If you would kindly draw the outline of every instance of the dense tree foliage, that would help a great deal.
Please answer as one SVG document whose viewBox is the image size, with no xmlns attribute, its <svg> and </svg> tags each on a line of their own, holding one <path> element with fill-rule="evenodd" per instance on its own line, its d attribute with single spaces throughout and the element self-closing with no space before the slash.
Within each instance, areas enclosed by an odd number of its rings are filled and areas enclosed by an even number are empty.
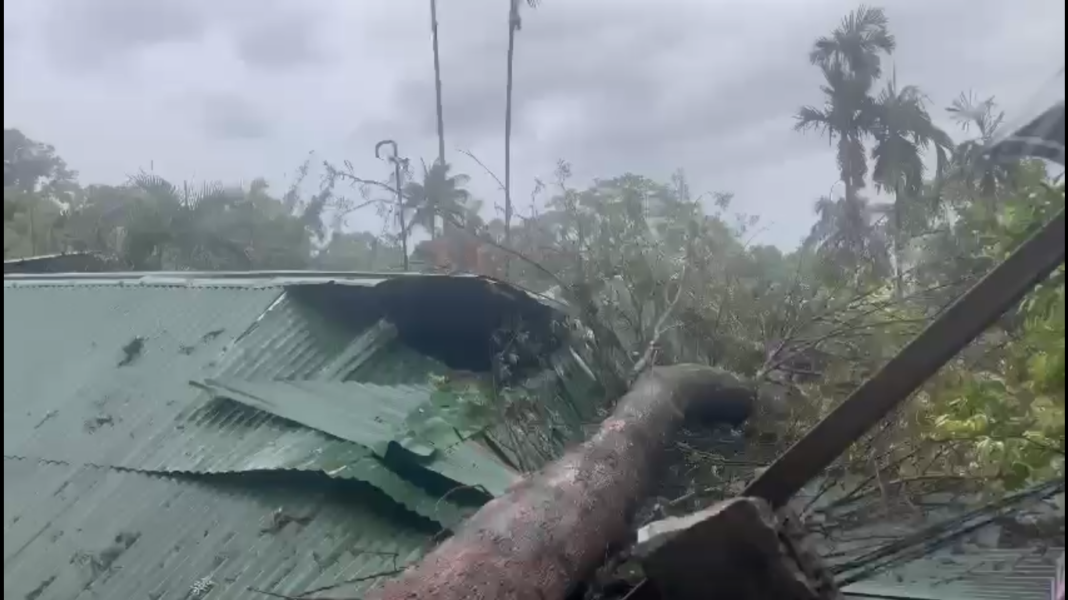
<svg viewBox="0 0 1068 600">
<path fill-rule="evenodd" d="M 5 130 L 5 258 L 73 251 L 105 252 L 131 269 L 194 270 L 308 269 L 390 271 L 403 269 L 405 248 L 412 248 L 412 268 L 493 275 L 565 301 L 587 329 L 591 364 L 609 389 L 622 387 L 647 365 L 684 360 L 721 366 L 762 381 L 769 393 L 756 424 L 760 439 L 782 448 L 902 346 L 949 302 L 1064 205 L 1064 184 L 1039 162 L 989 166 L 978 159 L 983 144 L 994 138 L 1003 120 L 994 102 L 963 93 L 947 110 L 975 140 L 955 140 L 934 125 L 929 100 L 916 86 L 898 85 L 896 73 L 884 75 L 881 63 L 897 46 L 882 10 L 860 8 L 814 45 L 810 58 L 825 80 L 822 106 L 800 108 L 797 129 L 822 131 L 836 144 L 843 194 L 818 199 L 812 232 L 796 250 L 756 244 L 760 219 L 732 211 L 732 195 L 693 196 L 682 172 L 664 182 L 629 173 L 576 187 L 567 162 L 536 187 L 527 210 L 508 200 L 504 219 L 483 220 L 482 203 L 466 190 L 467 179 L 440 159 L 416 175 L 407 167 L 380 180 L 329 164 L 317 192 L 307 193 L 308 165 L 286 193 L 277 196 L 262 178 L 245 187 L 168 182 L 154 173 L 139 173 L 120 185 L 82 184 L 53 148 L 14 129 Z M 907 494 L 931 482 L 980 482 L 983 488 L 1006 489 L 1064 474 L 1064 268 L 923 388 L 911 402 L 845 459 L 851 470 L 876 473 L 882 493 L 895 485 Z M 360 207 L 377 207 L 382 218 L 378 231 L 355 231 L 342 226 L 346 214 Z M 868 184 L 893 196 L 887 205 L 862 195 Z M 510 0 L 509 37 L 518 30 L 518 1 Z"/>
</svg>

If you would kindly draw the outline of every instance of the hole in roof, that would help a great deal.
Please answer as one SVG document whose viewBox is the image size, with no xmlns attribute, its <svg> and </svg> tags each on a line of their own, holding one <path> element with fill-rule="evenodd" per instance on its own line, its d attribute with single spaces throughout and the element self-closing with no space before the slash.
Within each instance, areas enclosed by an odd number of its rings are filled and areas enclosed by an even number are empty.
<svg viewBox="0 0 1068 600">
<path fill-rule="evenodd" d="M 439 361 L 450 369 L 477 372 L 490 372 L 495 357 L 507 352 L 515 362 L 510 372 L 517 374 L 540 368 L 540 359 L 559 347 L 561 339 L 555 334 L 554 321 L 558 316 L 550 308 L 511 288 L 488 280 L 470 277 L 398 277 L 371 287 L 335 285 L 297 286 L 291 290 L 295 296 L 342 326 L 362 330 L 384 317 L 397 327 L 400 342 L 415 351 Z M 518 330 L 527 332 L 522 342 L 517 342 L 513 333 Z"/>
</svg>

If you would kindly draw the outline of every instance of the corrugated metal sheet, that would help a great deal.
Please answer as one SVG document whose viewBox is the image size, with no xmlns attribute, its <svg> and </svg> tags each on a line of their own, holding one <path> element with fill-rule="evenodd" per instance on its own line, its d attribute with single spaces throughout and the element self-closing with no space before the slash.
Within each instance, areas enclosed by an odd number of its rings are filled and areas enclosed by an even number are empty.
<svg viewBox="0 0 1068 600">
<path fill-rule="evenodd" d="M 848 494 L 865 481 L 858 475 L 842 480 L 818 497 L 812 496 L 825 482 L 813 482 L 798 500 L 798 507 L 812 504 L 820 510 L 813 516 L 828 520 L 822 525 L 834 528 L 833 538 L 817 538 L 830 567 L 841 577 L 855 578 L 864 575 L 877 564 L 885 567 L 844 590 L 862 596 L 927 600 L 1048 600 L 1056 562 L 1062 551 L 1050 546 L 1063 546 L 1063 540 L 1038 540 L 1032 548 L 1010 548 L 1001 523 L 1008 519 L 1024 524 L 1063 522 L 1063 512 L 1055 498 L 1064 483 L 1055 481 L 1039 484 L 1003 499 L 1005 504 L 996 508 L 986 506 L 990 498 L 977 494 L 943 492 L 909 497 L 907 506 L 903 500 L 863 494 L 849 501 Z M 905 545 L 889 555 L 879 554 L 892 545 L 915 538 L 923 538 L 927 547 Z M 915 560 L 885 568 L 886 562 L 898 554 Z M 914 558 L 928 550 L 926 557 Z"/>
<path fill-rule="evenodd" d="M 155 444 L 160 434 L 175 435 L 184 415 L 196 409 L 197 392 L 189 387 L 189 380 L 209 373 L 225 349 L 280 296 L 282 289 L 173 288 L 141 286 L 11 287 L 4 283 L 4 454 L 10 455 L 136 467 L 146 445 Z"/>
<path fill-rule="evenodd" d="M 300 304 L 279 288 L 177 287 L 148 285 L 8 286 L 5 281 L 5 426 L 4 455 L 127 468 L 145 471 L 216 473 L 283 470 L 320 471 L 335 477 L 357 479 L 373 484 L 415 512 L 451 526 L 467 511 L 434 496 L 389 470 L 364 447 L 341 441 L 236 403 L 215 401 L 189 382 L 220 374 L 255 379 L 303 379 L 345 372 L 345 361 L 359 358 L 354 351 L 368 339 Z"/>
<path fill-rule="evenodd" d="M 563 313 L 567 313 L 567 306 L 555 297 L 530 291 L 495 279 L 473 274 L 447 274 L 412 272 L 382 273 L 378 272 L 330 271 L 303 270 L 299 271 L 183 271 L 169 272 L 47 272 L 8 273 L 5 269 L 5 286 L 32 285 L 57 285 L 61 286 L 115 284 L 130 285 L 159 285 L 201 287 L 207 286 L 246 287 L 272 287 L 333 284 L 346 286 L 371 287 L 394 280 L 443 280 L 463 281 L 465 286 L 473 282 L 515 294 Z M 46 257 L 33 257 L 21 260 L 52 259 L 55 255 Z M 15 259 L 11 264 L 17 264 L 20 259 Z"/>
<path fill-rule="evenodd" d="M 534 470 L 559 455 L 566 446 L 583 438 L 585 425 L 601 421 L 606 415 L 599 412 L 604 395 L 592 374 L 575 352 L 566 348 L 549 357 L 546 371 L 520 384 L 521 392 L 536 401 L 513 405 L 509 410 L 510 423 L 496 426 L 486 434 L 512 464 L 527 470 Z M 447 367 L 405 346 L 398 341 L 393 341 L 348 375 L 351 380 L 380 385 L 418 385 L 426 382 L 429 374 L 448 374 Z"/>
<path fill-rule="evenodd" d="M 212 477 L 210 483 L 89 467 L 78 467 L 4 459 L 4 598 L 14 600 L 86 600 L 90 599 L 185 600 L 258 600 L 266 597 L 253 589 L 294 596 L 306 591 L 395 569 L 416 558 L 434 531 L 393 512 L 397 508 L 384 498 L 377 502 L 358 484 L 308 476 L 297 480 L 257 479 L 255 475 Z M 321 594 L 327 597 L 359 597 L 377 578 Z M 361 502 L 351 501 L 359 493 Z"/>
<path fill-rule="evenodd" d="M 862 594 L 893 596 L 929 600 L 1049 600 L 1056 571 L 1056 561 L 1062 552 L 1059 548 L 1045 551 L 1013 550 L 993 550 L 964 554 L 940 552 L 926 558 L 909 563 L 868 580 L 851 585 L 846 591 Z"/>
<path fill-rule="evenodd" d="M 295 381 L 251 381 L 223 379 L 204 381 L 204 387 L 216 396 L 230 398 L 238 402 L 367 447 L 383 458 L 389 444 L 402 438 L 406 430 L 406 419 L 411 412 L 418 409 L 429 401 L 431 390 L 426 386 L 380 386 L 350 382 Z"/>
<path fill-rule="evenodd" d="M 271 308 L 249 333 L 242 338 L 225 360 L 218 379 L 230 381 L 290 381 L 309 380 L 340 382 L 376 356 L 378 349 L 393 347 L 395 332 L 379 323 L 367 329 L 346 328 L 314 311 L 310 311 L 295 298 L 287 296 Z M 426 466 L 432 470 L 459 483 L 483 487 L 496 495 L 506 488 L 512 478 L 504 465 L 471 443 L 451 447 Z M 310 430 L 299 429 L 287 431 L 284 443 L 294 451 L 288 458 L 301 466 L 294 468 L 323 470 L 332 474 L 337 467 L 337 456 L 344 456 L 353 445 Z M 384 419 L 395 413 L 397 407 L 387 407 L 382 404 L 379 408 Z M 425 384 L 430 374 L 424 373 L 417 380 Z M 270 441 L 271 432 L 263 430 L 264 442 Z M 402 395 L 393 395 L 393 400 L 402 401 Z M 409 406 L 403 413 L 408 415 L 413 407 Z M 301 450 L 308 452 L 302 456 L 296 454 Z M 346 473 L 338 472 L 336 476 L 345 477 Z M 365 414 L 368 419 L 375 415 Z"/>
<path fill-rule="evenodd" d="M 471 441 L 434 450 L 414 472 L 409 464 L 389 466 L 371 450 L 385 434 L 348 418 L 347 429 L 300 412 L 270 411 L 215 396 L 191 384 L 212 378 L 288 391 L 279 397 L 297 400 L 291 389 L 302 389 L 320 409 L 338 402 L 340 386 L 372 389 L 347 378 L 398 344 L 393 328 L 380 320 L 370 288 L 385 280 L 348 274 L 337 278 L 345 286 L 321 286 L 333 278 L 320 274 L 111 274 L 99 275 L 5 277 L 5 599 L 50 600 L 134 598 L 184 600 L 260 598 L 252 587 L 289 595 L 376 572 L 414 556 L 432 533 L 455 524 L 474 509 L 438 490 L 438 481 L 421 478 L 428 471 L 499 494 L 515 477 L 487 448 Z M 412 390 L 375 390 L 364 402 L 367 418 L 393 419 L 420 411 Z M 405 362 L 400 371 L 424 384 L 437 363 L 433 359 Z M 355 597 L 367 583 L 336 590 L 337 597 Z M 334 421 L 351 415 L 336 410 L 326 415 Z"/>
<path fill-rule="evenodd" d="M 413 435 L 408 423 L 413 413 L 432 410 L 430 403 L 432 389 L 428 386 L 381 386 L 351 382 L 293 381 L 248 381 L 226 379 L 205 382 L 205 387 L 215 395 L 228 398 L 309 427 L 305 433 L 316 436 L 320 430 L 337 438 L 336 444 L 346 440 L 371 449 L 378 457 L 385 459 L 391 444 L 403 446 Z M 463 485 L 483 488 L 493 495 L 500 495 L 519 477 L 474 441 L 465 440 L 453 429 L 446 429 L 443 439 L 420 439 L 419 445 L 432 448 L 431 455 L 415 459 L 424 467 Z M 324 455 L 333 454 L 328 445 L 321 448 Z"/>
<path fill-rule="evenodd" d="M 433 358 L 420 353 L 398 341 L 395 341 L 384 346 L 364 363 L 360 365 L 348 375 L 349 380 L 378 385 L 425 385 L 430 375 L 446 375 L 449 371 L 448 367 Z"/>
<path fill-rule="evenodd" d="M 507 422 L 500 423 L 489 432 L 490 440 L 517 466 L 527 471 L 535 470 L 562 453 L 567 446 L 584 439 L 586 425 L 599 422 L 608 415 L 599 413 L 604 394 L 577 354 L 565 348 L 547 359 L 551 369 L 520 384 L 517 396 L 522 401 L 512 401 Z"/>
</svg>

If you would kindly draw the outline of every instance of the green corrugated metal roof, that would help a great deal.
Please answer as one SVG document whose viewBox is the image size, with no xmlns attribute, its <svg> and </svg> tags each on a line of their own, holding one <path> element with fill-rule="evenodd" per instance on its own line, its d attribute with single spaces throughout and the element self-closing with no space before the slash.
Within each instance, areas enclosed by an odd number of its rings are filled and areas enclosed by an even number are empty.
<svg viewBox="0 0 1068 600">
<path fill-rule="evenodd" d="M 428 381 L 428 375 L 445 375 L 450 371 L 445 365 L 433 358 L 420 353 L 398 341 L 394 341 L 385 345 L 364 363 L 360 365 L 347 376 L 350 380 L 379 385 L 422 385 Z"/>
<path fill-rule="evenodd" d="M 430 375 L 444 366 L 403 346 L 392 326 L 382 320 L 385 304 L 398 300 L 417 313 L 408 327 L 437 327 L 410 300 L 422 290 L 416 276 L 397 286 L 382 276 L 308 273 L 228 274 L 113 274 L 64 276 L 42 275 L 5 277 L 5 576 L 5 597 L 48 599 L 112 598 L 189 599 L 195 583 L 213 583 L 210 598 L 253 598 L 249 585 L 289 595 L 376 570 L 384 564 L 383 553 L 398 553 L 401 562 L 426 541 L 423 522 L 401 506 L 449 528 L 474 509 L 441 489 L 441 481 L 421 477 L 427 471 L 499 494 L 515 477 L 489 449 L 475 442 L 455 443 L 419 427 Z M 351 417 L 355 414 L 409 426 L 399 443 L 416 455 L 416 468 L 374 455 L 387 433 Z M 498 308 L 523 296 L 485 279 L 466 278 L 458 285 L 437 280 L 432 284 L 462 306 L 468 293 L 492 293 Z M 213 379 L 241 386 L 267 404 L 221 398 L 191 384 Z M 265 531 L 277 509 L 303 516 L 278 532 Z M 360 378 L 376 376 L 396 389 L 371 386 Z M 466 332 L 467 322 L 450 321 L 443 331 Z M 411 379 L 422 388 L 397 388 L 400 379 Z M 396 370 L 378 369 L 401 356 Z M 431 405 L 441 407 L 438 390 L 432 390 Z M 475 332 L 487 325 L 475 311 Z M 262 483 L 287 478 L 282 488 Z M 361 410 L 347 413 L 355 396 Z M 346 598 L 361 590 L 338 590 Z"/>
<path fill-rule="evenodd" d="M 4 459 L 4 599 L 45 600 L 135 599 L 140 600 L 258 600 L 266 597 L 252 588 L 292 596 L 314 589 L 391 570 L 418 557 L 433 531 L 411 523 L 385 498 L 376 501 L 351 483 L 320 477 L 258 479 L 252 475 L 207 482 L 103 469 Z M 360 597 L 375 581 L 344 586 L 321 596 L 345 598 Z M 210 593 L 193 593 L 198 583 Z"/>
<path fill-rule="evenodd" d="M 998 508 L 986 506 L 990 498 L 976 493 L 937 493 L 909 496 L 907 500 L 873 494 L 846 498 L 860 485 L 865 485 L 862 475 L 840 479 L 821 494 L 825 481 L 814 481 L 796 500 L 796 506 L 817 509 L 813 516 L 824 520 L 822 528 L 834 531 L 833 536 L 816 539 L 831 568 L 842 578 L 867 577 L 843 589 L 859 596 L 929 600 L 1047 600 L 1063 540 L 1035 540 L 1035 546 L 1020 548 L 1008 547 L 1001 522 L 1063 522 L 1063 509 L 1058 509 L 1054 496 L 1063 492 L 1063 482 L 1050 481 L 1006 497 Z M 916 545 L 903 545 L 895 553 L 880 555 L 888 546 L 916 538 Z M 903 556 L 902 561 L 892 560 L 893 556 Z"/>
<path fill-rule="evenodd" d="M 1027 550 L 986 550 L 963 554 L 956 554 L 946 551 L 898 567 L 873 578 L 849 586 L 846 591 L 860 594 L 877 595 L 926 600 L 1049 600 L 1056 571 L 1056 561 L 1062 553 L 1062 549 L 1048 549 L 1043 551 Z"/>
<path fill-rule="evenodd" d="M 567 307 L 555 297 L 526 290 L 488 277 L 472 274 L 446 274 L 410 272 L 381 273 L 377 272 L 329 271 L 301 270 L 297 271 L 187 271 L 165 272 L 71 272 L 67 273 L 45 272 L 5 273 L 5 287 L 24 285 L 58 285 L 63 286 L 112 284 L 135 285 L 147 285 L 253 287 L 269 287 L 334 284 L 350 286 L 371 287 L 393 280 L 450 280 L 477 281 L 535 301 L 564 313 Z M 51 260 L 60 255 L 4 261 L 14 264 L 38 259 Z"/>
<path fill-rule="evenodd" d="M 307 434 L 315 436 L 319 430 L 337 438 L 368 447 L 383 460 L 392 443 L 404 448 L 410 441 L 430 448 L 432 452 L 426 455 L 416 450 L 416 461 L 424 467 L 463 485 L 483 488 L 493 495 L 500 495 L 519 478 L 487 450 L 480 447 L 476 442 L 465 439 L 454 428 L 445 427 L 435 431 L 436 439 L 427 439 L 412 431 L 410 425 L 413 414 L 434 411 L 430 401 L 433 390 L 430 386 L 380 386 L 355 382 L 315 381 L 247 381 L 227 379 L 219 381 L 209 380 L 202 384 L 214 395 L 228 398 L 309 427 Z"/>
<path fill-rule="evenodd" d="M 335 477 L 357 479 L 371 483 L 417 513 L 451 526 L 467 512 L 430 494 L 389 470 L 363 446 L 343 442 L 235 403 L 216 402 L 188 382 L 216 375 L 268 380 L 322 377 L 344 372 L 345 361 L 358 359 L 354 352 L 366 339 L 293 300 L 282 288 L 176 287 L 148 285 L 7 286 L 5 281 L 5 455 L 162 472 L 214 473 L 285 470 L 320 471 Z"/>
<path fill-rule="evenodd" d="M 279 297 L 283 289 L 184 288 L 105 286 L 53 287 L 10 287 L 5 280 L 4 307 L 4 454 L 135 467 L 143 446 L 163 432 L 173 433 L 179 420 L 197 406 L 187 381 L 209 371 L 227 346 Z"/>
</svg>

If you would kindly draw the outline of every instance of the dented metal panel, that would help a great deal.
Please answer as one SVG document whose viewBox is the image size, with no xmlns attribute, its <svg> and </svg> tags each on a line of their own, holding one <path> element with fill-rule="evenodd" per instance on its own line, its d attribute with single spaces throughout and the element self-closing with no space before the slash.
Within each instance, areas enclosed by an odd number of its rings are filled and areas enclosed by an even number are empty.
<svg viewBox="0 0 1068 600">
<path fill-rule="evenodd" d="M 418 514 L 451 526 L 467 514 L 460 507 L 440 499 L 393 472 L 364 447 L 336 439 L 235 402 L 216 400 L 189 382 L 222 373 L 269 380 L 309 378 L 327 372 L 342 372 L 360 336 L 292 300 L 281 288 L 172 287 L 104 285 L 5 287 L 5 455 L 167 473 L 229 473 L 253 471 L 315 471 L 370 483 Z"/>
<path fill-rule="evenodd" d="M 215 396 L 230 398 L 240 403 L 306 426 L 304 434 L 320 440 L 322 431 L 334 438 L 317 444 L 323 457 L 333 455 L 336 447 L 343 448 L 355 443 L 369 449 L 382 460 L 390 452 L 403 451 L 417 435 L 411 429 L 410 418 L 430 410 L 432 388 L 428 386 L 380 386 L 355 382 L 323 381 L 253 381 L 222 379 L 205 381 L 202 386 Z M 425 456 L 418 452 L 410 452 L 410 460 L 459 484 L 483 489 L 492 495 L 500 495 L 519 477 L 489 451 L 472 440 L 465 439 L 454 429 L 445 426 L 433 439 L 420 439 L 418 444 L 430 450 Z"/>
<path fill-rule="evenodd" d="M 316 477 L 234 475 L 198 480 L 4 458 L 4 598 L 39 600 L 137 599 L 152 600 L 249 600 L 267 597 L 258 590 L 290 596 L 354 579 L 368 579 L 319 594 L 326 597 L 361 597 L 369 587 L 382 580 L 374 574 L 392 572 L 418 557 L 437 528 L 400 511 L 387 499 L 355 483 Z"/>
</svg>

